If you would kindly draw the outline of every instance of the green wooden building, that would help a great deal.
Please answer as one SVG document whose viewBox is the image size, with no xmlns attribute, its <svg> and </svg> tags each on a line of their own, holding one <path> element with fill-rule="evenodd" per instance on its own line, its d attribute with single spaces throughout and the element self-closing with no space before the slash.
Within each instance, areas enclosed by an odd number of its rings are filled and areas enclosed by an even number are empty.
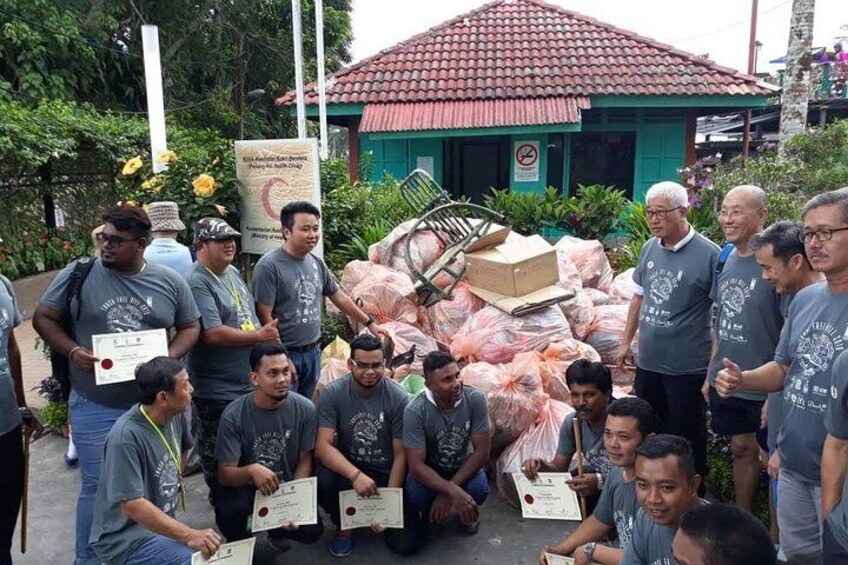
<svg viewBox="0 0 848 565">
<path fill-rule="evenodd" d="M 571 194 L 579 184 L 612 184 L 639 200 L 656 181 L 678 179 L 677 168 L 695 160 L 696 119 L 699 115 L 765 106 L 777 88 L 749 76 L 636 34 L 537 0 L 498 0 L 442 24 L 331 75 L 327 88 L 329 122 L 348 128 L 351 176 L 356 177 L 360 161 L 367 153 L 375 180 L 387 173 L 399 179 L 418 167 L 427 170 L 456 197 L 465 195 L 476 202 L 493 187 L 536 192 L 549 185 Z M 310 83 L 306 95 L 308 117 L 317 119 L 317 89 Z M 295 94 L 291 91 L 276 102 L 294 110 Z"/>
</svg>

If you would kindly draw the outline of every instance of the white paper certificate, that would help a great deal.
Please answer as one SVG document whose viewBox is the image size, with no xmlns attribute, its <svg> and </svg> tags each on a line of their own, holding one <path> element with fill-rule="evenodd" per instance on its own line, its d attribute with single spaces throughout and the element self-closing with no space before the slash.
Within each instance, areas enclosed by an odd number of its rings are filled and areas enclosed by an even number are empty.
<svg viewBox="0 0 848 565">
<path fill-rule="evenodd" d="M 556 554 L 553 554 L 545 552 L 545 558 L 548 565 L 574 565 L 575 561 L 573 558 Z"/>
<path fill-rule="evenodd" d="M 521 503 L 523 517 L 531 519 L 548 519 L 578 521 L 582 520 L 577 494 L 566 484 L 571 478 L 570 473 L 539 473 L 536 479 L 531 481 L 522 473 L 512 473 Z"/>
<path fill-rule="evenodd" d="M 266 496 L 257 491 L 255 496 L 252 523 L 252 532 L 258 532 L 281 527 L 290 523 L 301 525 L 317 524 L 317 477 L 310 477 L 282 483 L 274 494 Z"/>
<path fill-rule="evenodd" d="M 158 329 L 134 332 L 103 334 L 92 335 L 94 357 L 99 358 L 95 365 L 95 378 L 97 386 L 134 380 L 135 376 L 134 372 L 137 366 L 155 357 L 168 355 L 168 348 L 167 335 L 165 329 Z"/>
<path fill-rule="evenodd" d="M 211 565 L 215 564 L 226 565 L 252 565 L 255 542 L 256 537 L 252 537 L 239 541 L 230 543 L 222 544 L 217 552 L 208 560 L 204 558 L 200 552 L 197 552 L 192 555 L 191 565 Z"/>
<path fill-rule="evenodd" d="M 364 527 L 369 527 L 373 524 L 378 524 L 387 528 L 396 528 L 400 529 L 404 528 L 403 511 L 403 488 L 380 488 L 377 495 L 369 497 L 359 497 L 353 489 L 339 492 L 340 507 L 341 529 L 345 530 Z"/>
</svg>

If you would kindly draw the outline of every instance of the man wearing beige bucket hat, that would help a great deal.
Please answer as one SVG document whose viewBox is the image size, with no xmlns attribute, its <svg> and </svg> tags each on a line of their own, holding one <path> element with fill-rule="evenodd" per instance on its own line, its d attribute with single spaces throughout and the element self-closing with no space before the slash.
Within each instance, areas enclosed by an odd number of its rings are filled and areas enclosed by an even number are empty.
<svg viewBox="0 0 848 565">
<path fill-rule="evenodd" d="M 177 236 L 187 228 L 180 218 L 178 205 L 172 201 L 159 201 L 150 203 L 147 208 L 147 213 L 151 223 L 151 232 L 152 240 L 145 250 L 144 257 L 149 262 L 162 265 L 171 268 L 187 279 L 190 274 L 193 261 L 189 248 L 177 241 Z"/>
</svg>

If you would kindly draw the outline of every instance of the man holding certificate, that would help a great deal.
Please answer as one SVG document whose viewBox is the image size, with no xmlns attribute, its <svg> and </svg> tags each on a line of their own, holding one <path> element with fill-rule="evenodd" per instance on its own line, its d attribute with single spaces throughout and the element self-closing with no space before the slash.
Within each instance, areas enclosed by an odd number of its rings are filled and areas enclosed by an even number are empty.
<svg viewBox="0 0 848 565">
<path fill-rule="evenodd" d="M 165 354 L 176 359 L 183 357 L 195 343 L 199 334 L 199 313 L 187 282 L 174 270 L 145 262 L 143 254 L 150 237 L 151 224 L 144 210 L 138 206 L 126 204 L 112 208 L 104 217 L 104 229 L 96 235 L 101 257 L 92 260 L 90 269 L 81 275 L 78 262 L 74 262 L 59 273 L 50 284 L 34 313 L 33 326 L 54 351 L 69 358 L 71 390 L 68 404 L 74 442 L 78 452 L 81 480 L 76 516 L 76 565 L 100 563 L 88 543 L 104 445 L 106 437 L 116 420 L 139 400 L 137 385 L 131 380 L 98 385 L 95 372 L 133 375 L 133 367 L 121 363 L 119 358 L 97 358 L 93 352 L 95 341 L 116 342 L 119 349 L 130 354 L 125 358 L 146 359 Z M 175 331 L 169 343 L 162 345 L 161 333 L 148 330 L 171 330 Z M 144 332 L 145 338 L 129 332 Z"/>
<path fill-rule="evenodd" d="M 318 470 L 319 501 L 336 526 L 340 527 L 340 492 L 352 489 L 361 497 L 375 496 L 381 487 L 402 488 L 406 474 L 406 458 L 402 438 L 404 410 L 408 402 L 407 392 L 393 380 L 384 378 L 385 360 L 381 341 L 372 335 L 362 334 L 350 342 L 351 357 L 348 361 L 349 374 L 328 384 L 317 401 L 319 425 L 316 443 L 316 456 L 323 464 Z M 385 530 L 385 541 L 392 551 L 401 555 L 411 555 L 419 550 L 423 542 L 420 517 L 403 493 L 402 528 L 386 528 L 387 523 L 376 520 L 371 529 L 378 533 Z M 339 529 L 330 547 L 330 553 L 337 557 L 348 557 L 354 550 L 352 531 Z M 346 508 L 346 512 L 356 512 L 355 508 Z"/>
<path fill-rule="evenodd" d="M 293 367 L 282 344 L 268 343 L 254 346 L 250 353 L 251 379 L 256 389 L 234 401 L 225 409 L 219 425 L 215 456 L 219 463 L 218 477 L 221 487 L 214 503 L 217 524 L 226 539 L 231 542 L 249 537 L 251 532 L 248 522 L 253 513 L 257 490 L 264 496 L 272 496 L 286 483 L 311 476 L 313 468 L 312 452 L 314 447 L 317 424 L 316 410 L 310 401 L 298 394 L 290 391 Z M 266 507 L 258 516 L 276 522 L 279 526 L 268 531 L 268 544 L 277 551 L 288 549 L 287 539 L 309 544 L 316 542 L 324 532 L 317 514 L 315 485 L 294 494 L 284 504 Z M 298 516 L 306 505 L 313 511 L 315 521 L 300 522 Z M 267 516 L 271 510 L 279 512 L 279 516 Z M 254 521 L 252 531 L 259 531 Z"/>
<path fill-rule="evenodd" d="M 403 434 L 409 468 L 406 487 L 410 501 L 433 522 L 445 522 L 451 510 L 456 511 L 467 534 L 476 534 L 479 528 L 479 507 L 486 499 L 489 493 L 488 480 L 483 469 L 490 456 L 491 435 L 485 395 L 476 389 L 463 386 L 456 361 L 449 352 L 435 351 L 424 357 L 423 368 L 426 388 L 405 409 Z"/>
<path fill-rule="evenodd" d="M 188 527 L 173 518 L 179 505 L 185 513 L 185 492 L 180 471 L 185 453 L 192 443 L 184 413 L 191 404 L 192 387 L 180 361 L 166 357 L 157 357 L 137 367 L 136 380 L 140 402 L 119 418 L 108 435 L 95 506 L 90 540 L 99 563 L 130 565 L 155 563 L 163 565 L 183 565 L 190 562 L 193 553 L 199 551 L 207 559 L 217 551 L 221 543 L 221 537 L 212 529 L 199 530 Z"/>
</svg>

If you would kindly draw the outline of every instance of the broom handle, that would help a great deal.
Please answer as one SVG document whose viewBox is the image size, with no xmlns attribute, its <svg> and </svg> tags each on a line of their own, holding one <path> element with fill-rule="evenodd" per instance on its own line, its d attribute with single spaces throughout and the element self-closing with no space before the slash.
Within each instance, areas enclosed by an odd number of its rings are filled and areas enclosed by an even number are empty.
<svg viewBox="0 0 848 565">
<path fill-rule="evenodd" d="M 582 478 L 584 474 L 583 465 L 582 442 L 582 431 L 580 425 L 579 418 L 575 417 L 572 422 L 576 448 L 578 476 Z M 580 494 L 580 505 L 583 518 L 586 519 L 588 514 L 587 511 L 587 505 L 586 498 Z"/>
<path fill-rule="evenodd" d="M 21 528 L 20 533 L 21 537 L 20 541 L 22 554 L 26 554 L 27 544 L 27 530 L 28 498 L 29 469 L 30 449 L 30 445 L 31 433 L 28 429 L 23 433 L 24 451 L 24 466 L 23 485 L 21 503 Z"/>
</svg>

